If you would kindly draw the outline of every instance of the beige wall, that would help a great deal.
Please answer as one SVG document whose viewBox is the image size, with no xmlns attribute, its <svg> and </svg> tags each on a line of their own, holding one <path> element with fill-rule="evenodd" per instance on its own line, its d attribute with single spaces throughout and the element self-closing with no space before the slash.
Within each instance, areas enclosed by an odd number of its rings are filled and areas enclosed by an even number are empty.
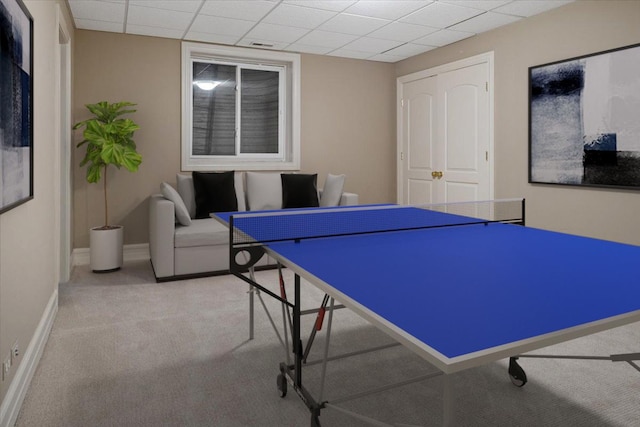
<svg viewBox="0 0 640 427">
<path fill-rule="evenodd" d="M 112 170 L 109 175 L 109 206 L 112 222 L 125 225 L 125 244 L 147 243 L 147 196 L 158 192 L 161 181 L 175 183 L 175 175 L 180 171 L 181 127 L 181 42 L 176 40 L 78 30 L 76 35 L 75 54 L 75 101 L 74 122 L 89 117 L 83 105 L 104 100 L 112 101 L 127 100 L 138 104 L 134 118 L 142 128 L 133 137 L 144 160 L 138 172 L 133 174 L 123 170 Z M 363 203 L 395 201 L 395 70 L 393 64 L 379 63 L 303 54 L 301 69 L 301 171 L 318 173 L 321 186 L 328 172 L 347 175 L 346 190 L 358 192 Z M 76 149 L 74 192 L 74 248 L 88 247 L 88 229 L 103 224 L 102 185 L 88 184 L 84 179 L 85 170 L 77 168 L 84 152 Z"/>
<path fill-rule="evenodd" d="M 396 137 L 395 118 L 395 90 L 394 67 L 390 64 L 312 55 L 302 55 L 302 109 L 301 144 L 302 170 L 308 172 L 318 172 L 319 186 L 323 183 L 327 173 L 346 174 L 345 190 L 359 193 L 361 203 L 376 203 L 395 202 L 395 141 Z"/>
<path fill-rule="evenodd" d="M 640 192 L 636 190 L 598 189 L 528 184 L 528 67 L 633 44 L 640 42 L 640 1 L 580 1 L 522 21 L 397 63 L 395 75 L 400 76 L 489 51 L 495 52 L 495 144 L 496 198 L 525 197 L 527 201 L 527 224 L 532 226 L 640 245 Z"/>
<path fill-rule="evenodd" d="M 0 215 L 0 360 L 4 361 L 10 351 L 11 346 L 17 341 L 22 354 L 12 368 L 9 377 L 0 384 L 0 402 L 4 401 L 7 392 L 24 358 L 26 350 L 43 315 L 46 305 L 57 290 L 59 271 L 59 241 L 60 177 L 59 162 L 61 145 L 58 127 L 59 101 L 57 91 L 59 79 L 58 72 L 58 37 L 57 8 L 60 3 L 67 23 L 72 22 L 66 10 L 66 3 L 62 1 L 24 1 L 34 20 L 34 199 Z M 69 27 L 68 32 L 72 35 L 74 27 Z"/>
<path fill-rule="evenodd" d="M 76 34 L 74 57 L 74 109 L 72 117 L 73 123 L 90 117 L 88 110 L 83 106 L 101 101 L 128 101 L 136 103 L 137 112 L 130 116 L 142 128 L 133 135 L 143 161 L 137 173 L 131 173 L 124 169 L 111 168 L 107 175 L 110 223 L 125 225 L 125 244 L 148 242 L 147 217 L 147 199 L 150 194 L 158 193 L 162 181 L 175 182 L 175 174 L 180 168 L 180 113 L 181 109 L 180 86 L 180 41 L 167 39 L 78 30 Z M 74 170 L 74 248 L 88 247 L 89 228 L 104 225 L 103 181 L 90 185 L 85 179 L 86 169 L 78 166 L 85 153 L 83 148 L 75 149 L 72 162 Z M 81 131 L 76 131 L 76 142 L 82 139 Z"/>
</svg>

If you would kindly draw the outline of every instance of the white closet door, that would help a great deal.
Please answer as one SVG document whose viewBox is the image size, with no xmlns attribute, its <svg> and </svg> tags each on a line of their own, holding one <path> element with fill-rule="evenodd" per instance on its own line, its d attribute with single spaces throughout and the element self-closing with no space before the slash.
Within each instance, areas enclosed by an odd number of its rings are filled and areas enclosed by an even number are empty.
<svg viewBox="0 0 640 427">
<path fill-rule="evenodd" d="M 436 118 L 437 77 L 431 77 L 410 82 L 404 85 L 404 97 L 402 103 L 403 130 L 402 147 L 402 162 L 404 182 L 403 187 L 402 203 L 411 205 L 431 203 L 433 195 L 433 177 L 434 165 L 433 146 L 437 131 Z"/>
<path fill-rule="evenodd" d="M 398 113 L 398 203 L 413 205 L 417 204 L 487 200 L 493 198 L 492 177 L 492 144 L 491 140 L 492 126 L 490 77 L 491 62 L 485 58 L 477 59 L 472 58 L 462 63 L 450 64 L 399 78 L 398 83 L 399 108 Z"/>
<path fill-rule="evenodd" d="M 489 140 L 489 105 L 487 67 L 485 63 L 445 73 L 438 76 L 438 97 L 439 135 L 436 147 L 437 170 L 442 172 L 442 176 L 438 179 L 436 201 L 453 202 L 484 200 L 490 199 Z"/>
</svg>

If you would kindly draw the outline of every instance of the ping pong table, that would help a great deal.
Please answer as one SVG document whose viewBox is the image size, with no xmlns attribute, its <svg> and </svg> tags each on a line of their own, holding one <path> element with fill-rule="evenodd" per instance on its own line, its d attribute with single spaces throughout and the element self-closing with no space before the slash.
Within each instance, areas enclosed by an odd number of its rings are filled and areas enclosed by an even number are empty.
<svg viewBox="0 0 640 427">
<path fill-rule="evenodd" d="M 339 402 L 322 399 L 333 310 L 341 306 L 350 309 L 437 368 L 439 375 L 444 375 L 443 425 L 452 423 L 452 401 L 448 375 L 509 357 L 509 375 L 514 385 L 523 386 L 527 381 L 526 374 L 517 361 L 520 357 L 550 357 L 624 361 L 640 372 L 640 353 L 599 356 L 542 356 L 523 353 L 640 320 L 640 283 L 637 264 L 640 259 L 640 247 L 537 229 L 524 226 L 524 199 L 497 201 L 421 206 L 384 205 L 302 209 L 271 212 L 223 213 L 212 215 L 230 228 L 230 271 L 254 288 L 260 290 L 282 302 L 285 333 L 286 362 L 281 363 L 277 384 L 282 398 L 291 386 L 310 410 L 312 426 L 319 426 L 321 409 L 332 408 L 369 422 L 365 415 L 352 413 L 339 406 Z M 313 397 L 303 383 L 302 369 L 308 352 L 301 340 L 301 278 L 322 290 L 326 296 L 317 312 L 320 326 L 326 311 L 329 316 L 319 397 Z M 266 254 L 294 273 L 294 296 L 289 299 L 280 282 L 280 295 L 254 279 L 253 266 Z M 426 375 L 397 383 L 402 385 L 434 376 Z M 306 344 L 313 342 L 315 329 Z"/>
</svg>

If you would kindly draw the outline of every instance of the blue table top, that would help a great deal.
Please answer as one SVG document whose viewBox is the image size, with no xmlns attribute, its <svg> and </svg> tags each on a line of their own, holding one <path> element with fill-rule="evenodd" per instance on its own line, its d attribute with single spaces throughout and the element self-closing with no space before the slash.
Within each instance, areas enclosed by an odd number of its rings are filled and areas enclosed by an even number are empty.
<svg viewBox="0 0 640 427">
<path fill-rule="evenodd" d="M 640 247 L 546 231 L 509 224 L 492 223 L 484 225 L 471 225 L 312 239 L 295 242 L 289 241 L 269 243 L 269 250 L 303 277 L 329 288 L 343 304 L 346 300 L 385 324 L 390 325 L 448 358 L 454 358 L 563 330 L 640 310 Z M 387 215 L 386 221 L 404 223 L 419 221 L 403 209 Z"/>
</svg>

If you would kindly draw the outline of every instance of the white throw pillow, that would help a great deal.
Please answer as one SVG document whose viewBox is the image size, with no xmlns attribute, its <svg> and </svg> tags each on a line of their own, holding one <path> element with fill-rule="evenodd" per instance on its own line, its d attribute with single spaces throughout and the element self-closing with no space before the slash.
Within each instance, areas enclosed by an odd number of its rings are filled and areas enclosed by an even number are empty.
<svg viewBox="0 0 640 427">
<path fill-rule="evenodd" d="M 320 201 L 320 207 L 337 206 L 340 204 L 340 200 L 343 192 L 344 183 L 345 179 L 345 175 L 336 175 L 328 174 L 324 184 Z"/>
<path fill-rule="evenodd" d="M 282 185 L 280 173 L 272 173 L 246 172 L 246 182 L 248 209 L 252 211 L 261 210 L 273 210 L 282 208 Z"/>
<path fill-rule="evenodd" d="M 176 190 L 172 186 L 165 182 L 161 183 L 161 192 L 164 197 L 174 203 L 175 207 L 175 214 L 177 219 L 180 224 L 186 226 L 191 225 L 191 218 L 187 209 L 182 199 Z"/>
<path fill-rule="evenodd" d="M 176 174 L 177 190 L 184 203 L 191 218 L 195 217 L 196 210 L 195 197 L 195 192 L 194 188 L 192 175 Z"/>
</svg>

